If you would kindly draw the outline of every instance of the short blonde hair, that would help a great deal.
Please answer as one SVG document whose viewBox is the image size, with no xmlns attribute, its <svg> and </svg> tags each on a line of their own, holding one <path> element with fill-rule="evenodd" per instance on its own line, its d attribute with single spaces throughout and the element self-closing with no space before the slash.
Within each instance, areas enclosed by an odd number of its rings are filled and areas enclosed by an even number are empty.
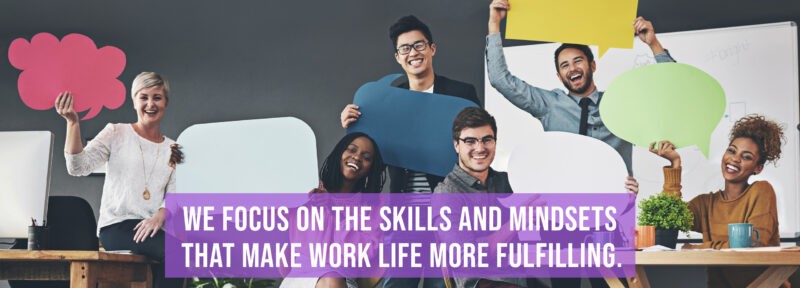
<svg viewBox="0 0 800 288">
<path fill-rule="evenodd" d="M 132 84 L 131 97 L 135 97 L 139 91 L 146 88 L 161 87 L 164 91 L 164 96 L 168 101 L 169 87 L 169 83 L 165 78 L 158 74 L 154 72 L 142 72 L 137 75 Z"/>
</svg>

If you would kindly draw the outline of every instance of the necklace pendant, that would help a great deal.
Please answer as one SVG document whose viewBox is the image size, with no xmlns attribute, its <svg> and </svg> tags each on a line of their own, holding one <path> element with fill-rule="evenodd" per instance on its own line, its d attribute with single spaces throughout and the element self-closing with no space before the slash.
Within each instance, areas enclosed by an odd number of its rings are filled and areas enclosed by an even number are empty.
<svg viewBox="0 0 800 288">
<path fill-rule="evenodd" d="M 143 196 L 144 200 L 150 200 L 151 196 L 151 195 L 148 189 L 146 188 L 143 193 Z"/>
</svg>

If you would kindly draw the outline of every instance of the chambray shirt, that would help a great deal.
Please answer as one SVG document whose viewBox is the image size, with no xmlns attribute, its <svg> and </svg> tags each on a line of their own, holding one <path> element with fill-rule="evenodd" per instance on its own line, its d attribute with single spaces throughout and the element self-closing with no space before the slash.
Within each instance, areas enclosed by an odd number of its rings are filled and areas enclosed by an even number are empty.
<svg viewBox="0 0 800 288">
<path fill-rule="evenodd" d="M 571 95 L 560 89 L 547 90 L 531 85 L 511 74 L 508 69 L 502 48 L 502 42 L 500 32 L 486 36 L 486 56 L 488 75 L 489 80 L 492 86 L 514 105 L 536 117 L 542 124 L 545 131 L 558 131 L 569 132 L 578 134 L 579 129 L 581 108 L 578 104 L 581 97 Z M 622 157 L 625 163 L 629 174 L 632 175 L 631 157 L 632 153 L 632 144 L 616 136 L 609 131 L 600 118 L 599 109 L 598 109 L 603 93 L 596 90 L 587 97 L 590 99 L 587 136 L 598 139 L 612 146 Z M 656 62 L 675 62 L 667 51 L 663 53 L 655 55 Z"/>
</svg>

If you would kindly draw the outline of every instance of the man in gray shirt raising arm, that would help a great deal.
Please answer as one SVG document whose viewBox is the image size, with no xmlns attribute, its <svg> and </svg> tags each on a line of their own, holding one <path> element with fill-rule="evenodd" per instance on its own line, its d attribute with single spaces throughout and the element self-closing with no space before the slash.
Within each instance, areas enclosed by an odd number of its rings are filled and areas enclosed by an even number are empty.
<svg viewBox="0 0 800 288">
<path fill-rule="evenodd" d="M 488 77 L 492 86 L 513 104 L 540 120 L 545 131 L 561 131 L 581 134 L 598 139 L 612 146 L 622 157 L 627 167 L 629 175 L 632 175 L 631 160 L 632 144 L 616 136 L 609 131 L 600 118 L 598 109 L 603 93 L 597 90 L 593 78 L 596 66 L 592 52 L 587 45 L 563 44 L 555 52 L 555 64 L 558 77 L 568 91 L 558 89 L 546 90 L 529 84 L 511 74 L 508 70 L 504 56 L 499 24 L 505 17 L 510 8 L 508 0 L 494 0 L 490 5 L 490 15 L 488 25 L 488 35 L 486 39 L 486 53 Z M 650 47 L 657 62 L 675 62 L 657 39 L 651 22 L 639 16 L 633 23 L 638 38 Z M 635 180 L 629 177 L 626 187 L 636 185 Z"/>
<path fill-rule="evenodd" d="M 603 93 L 597 89 L 592 77 L 597 67 L 592 52 L 587 45 L 564 44 L 557 48 L 554 54 L 557 76 L 565 86 L 567 92 L 559 89 L 547 90 L 531 85 L 509 73 L 504 56 L 500 31 L 500 23 L 505 17 L 510 7 L 508 0 L 494 0 L 491 4 L 486 41 L 486 60 L 489 80 L 492 86 L 514 105 L 540 120 L 545 131 L 561 131 L 581 134 L 598 139 L 612 146 L 622 156 L 629 174 L 632 175 L 632 144 L 611 133 L 601 120 L 598 109 Z M 651 22 L 639 16 L 633 21 L 634 30 L 640 40 L 649 46 L 653 53 L 657 62 L 675 62 L 657 39 Z M 561 287 L 577 287 L 581 279 L 551 279 L 554 288 Z M 629 192 L 638 193 L 638 182 L 630 176 L 625 180 L 625 187 Z M 594 287 L 606 287 L 603 279 L 590 279 Z"/>
</svg>

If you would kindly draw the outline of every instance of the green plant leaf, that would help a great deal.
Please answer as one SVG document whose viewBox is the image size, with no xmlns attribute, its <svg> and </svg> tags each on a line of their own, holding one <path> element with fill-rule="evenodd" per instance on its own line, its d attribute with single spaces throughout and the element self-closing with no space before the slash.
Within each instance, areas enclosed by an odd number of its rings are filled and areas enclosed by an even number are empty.
<svg viewBox="0 0 800 288">
<path fill-rule="evenodd" d="M 640 202 L 639 207 L 641 211 L 638 220 L 638 225 L 645 226 L 654 226 L 658 229 L 677 229 L 688 233 L 692 227 L 694 218 L 686 203 L 681 200 L 678 196 L 663 193 L 651 196 Z"/>
</svg>

